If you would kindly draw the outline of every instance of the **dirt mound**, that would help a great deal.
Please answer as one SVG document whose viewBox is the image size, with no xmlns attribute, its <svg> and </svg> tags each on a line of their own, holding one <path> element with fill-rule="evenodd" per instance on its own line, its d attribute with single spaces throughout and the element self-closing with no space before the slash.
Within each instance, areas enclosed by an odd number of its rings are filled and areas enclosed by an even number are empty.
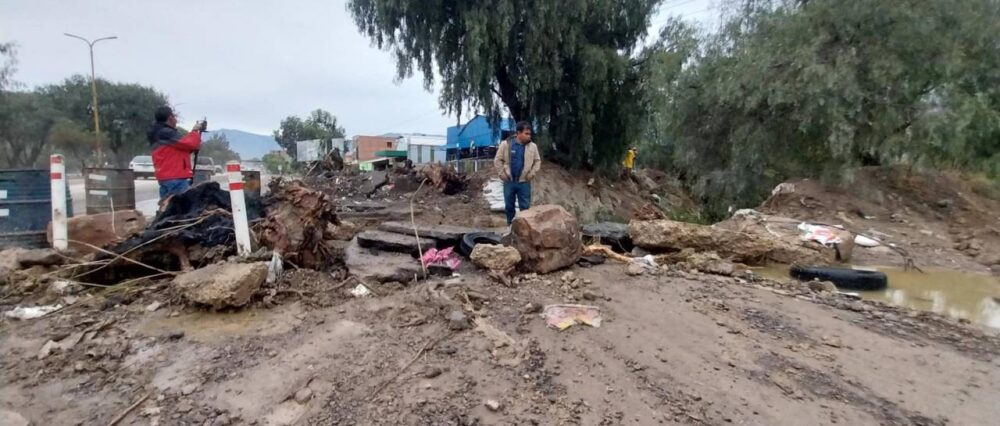
<svg viewBox="0 0 1000 426">
<path fill-rule="evenodd" d="M 786 182 L 776 187 L 771 197 L 760 206 L 759 211 L 809 222 L 835 224 L 894 243 L 912 253 L 918 264 L 986 272 L 992 266 L 1000 263 L 1000 229 L 1000 194 L 991 183 L 952 173 L 917 172 L 902 168 L 863 168 L 855 171 L 852 182 L 844 185 L 833 185 L 813 180 L 798 180 Z M 890 253 L 874 254 L 870 251 L 862 251 L 870 254 L 865 263 L 898 263 L 899 257 Z"/>
</svg>

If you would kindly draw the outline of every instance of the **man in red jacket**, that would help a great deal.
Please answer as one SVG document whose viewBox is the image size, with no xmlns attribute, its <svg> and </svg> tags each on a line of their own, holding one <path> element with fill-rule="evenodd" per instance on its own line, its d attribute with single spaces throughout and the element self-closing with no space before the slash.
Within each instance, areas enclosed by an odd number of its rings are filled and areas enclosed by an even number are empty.
<svg viewBox="0 0 1000 426">
<path fill-rule="evenodd" d="M 193 171 L 191 161 L 191 154 L 199 149 L 201 144 L 201 133 L 205 130 L 206 122 L 198 121 L 190 133 L 182 136 L 176 128 L 177 119 L 171 108 L 166 105 L 157 109 L 155 113 L 155 121 L 147 134 L 147 139 L 150 145 L 156 177 L 159 183 L 159 191 L 161 202 L 171 196 L 186 191 L 189 187 Z"/>
</svg>

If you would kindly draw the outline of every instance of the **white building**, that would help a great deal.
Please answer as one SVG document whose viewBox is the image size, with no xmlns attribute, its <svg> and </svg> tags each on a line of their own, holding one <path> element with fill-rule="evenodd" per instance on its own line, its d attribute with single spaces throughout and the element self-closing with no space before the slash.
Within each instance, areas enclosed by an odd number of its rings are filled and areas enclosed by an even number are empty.
<svg viewBox="0 0 1000 426">
<path fill-rule="evenodd" d="M 447 140 L 445 136 L 437 135 L 415 134 L 401 134 L 397 140 L 397 150 L 403 151 L 407 151 L 407 159 L 416 165 L 434 163 L 446 163 L 446 148 Z"/>
</svg>

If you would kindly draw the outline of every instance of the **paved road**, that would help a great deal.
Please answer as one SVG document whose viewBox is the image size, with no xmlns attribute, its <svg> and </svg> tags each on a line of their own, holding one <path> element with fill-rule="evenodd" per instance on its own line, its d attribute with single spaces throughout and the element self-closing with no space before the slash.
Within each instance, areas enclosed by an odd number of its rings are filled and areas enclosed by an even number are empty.
<svg viewBox="0 0 1000 426">
<path fill-rule="evenodd" d="M 135 180 L 136 204 L 136 209 L 140 211 L 148 218 L 155 216 L 158 207 L 159 189 L 157 181 L 153 180 Z M 69 182 L 73 206 L 74 215 L 84 215 L 86 212 L 86 194 L 84 188 L 84 181 L 82 177 L 80 178 L 70 178 Z M 226 183 L 226 175 L 220 174 L 213 176 L 212 180 L 221 183 Z M 262 176 L 262 183 L 266 184 L 267 177 Z M 228 185 L 222 185 L 223 189 L 228 190 Z"/>
</svg>

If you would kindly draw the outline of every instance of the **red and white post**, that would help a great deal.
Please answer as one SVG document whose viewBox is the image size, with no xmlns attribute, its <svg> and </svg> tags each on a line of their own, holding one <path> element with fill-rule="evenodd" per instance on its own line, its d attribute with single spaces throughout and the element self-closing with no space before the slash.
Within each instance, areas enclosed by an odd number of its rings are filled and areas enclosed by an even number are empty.
<svg viewBox="0 0 1000 426">
<path fill-rule="evenodd" d="M 244 256 L 248 255 L 252 252 L 248 221 L 247 217 L 243 178 L 239 161 L 229 161 L 226 166 L 229 183 L 229 190 L 231 198 L 232 212 L 237 245 L 237 251 L 239 255 Z"/>
<path fill-rule="evenodd" d="M 67 188 L 65 177 L 65 166 L 62 155 L 55 154 L 50 157 L 51 204 L 52 212 L 52 243 L 54 249 L 61 250 L 68 250 L 67 208 L 66 201 L 67 196 L 66 192 Z"/>
</svg>

